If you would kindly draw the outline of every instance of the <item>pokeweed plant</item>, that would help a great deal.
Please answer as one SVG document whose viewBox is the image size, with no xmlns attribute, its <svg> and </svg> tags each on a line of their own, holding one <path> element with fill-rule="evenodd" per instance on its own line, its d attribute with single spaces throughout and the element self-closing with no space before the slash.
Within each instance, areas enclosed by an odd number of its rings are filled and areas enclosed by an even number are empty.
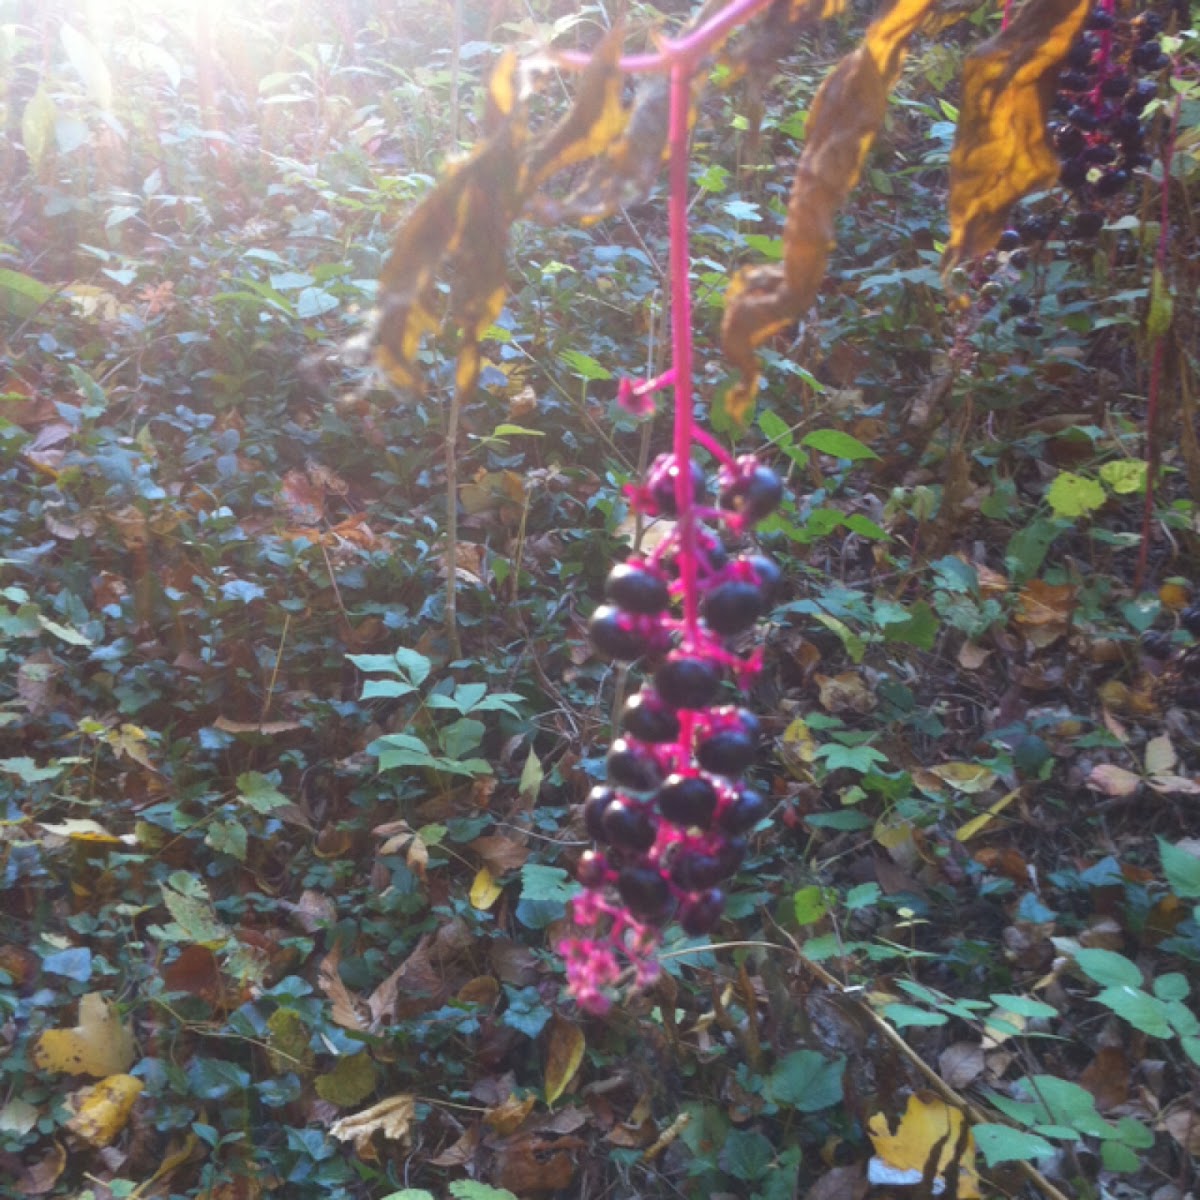
<svg viewBox="0 0 1200 1200">
<path fill-rule="evenodd" d="M 780 571 L 768 557 L 752 553 L 731 557 L 719 534 L 740 535 L 776 508 L 782 497 L 781 479 L 752 455 L 733 456 L 696 422 L 687 206 L 690 116 L 699 72 L 719 49 L 732 71 L 760 71 L 815 22 L 837 14 L 837 0 L 733 0 L 703 7 L 692 25 L 650 53 L 622 57 L 623 27 L 617 24 L 591 53 L 545 53 L 521 64 L 511 52 L 500 59 L 488 87 L 487 137 L 448 170 L 399 230 L 382 274 L 378 310 L 367 335 L 388 382 L 409 391 L 423 388 L 424 341 L 448 318 L 459 334 L 446 438 L 447 473 L 452 482 L 458 413 L 478 389 L 485 341 L 502 313 L 508 288 L 508 231 L 520 217 L 590 226 L 645 197 L 667 158 L 672 321 L 670 366 L 654 379 L 621 382 L 618 399 L 632 413 L 649 411 L 655 392 L 673 391 L 674 443 L 627 492 L 634 509 L 675 521 L 662 545 L 614 569 L 589 631 L 596 648 L 619 660 L 655 660 L 653 680 L 630 699 L 621 715 L 622 734 L 608 754 L 608 784 L 592 791 L 584 810 L 589 831 L 609 848 L 583 856 L 574 916 L 583 931 L 562 941 L 570 987 L 584 1008 L 604 1012 L 627 967 L 640 986 L 658 973 L 654 953 L 663 921 L 674 911 L 686 933 L 707 933 L 723 911 L 722 884 L 746 854 L 745 834 L 766 815 L 767 801 L 739 779 L 754 757 L 759 723 L 746 709 L 716 703 L 726 675 L 744 686 L 761 662 L 757 652 L 741 658 L 726 644 L 763 614 Z M 813 100 L 776 259 L 735 269 L 726 290 L 721 346 L 738 376 L 723 398 L 723 428 L 745 427 L 758 389 L 758 350 L 812 307 L 827 265 L 836 213 L 859 178 L 913 35 L 935 19 L 934 0 L 893 0 L 870 25 L 861 44 L 835 67 Z M 967 57 L 951 170 L 946 267 L 994 246 L 1013 202 L 1058 179 L 1059 162 L 1045 132 L 1057 74 L 1089 11 L 1090 0 L 1028 0 L 997 35 Z M 530 99 L 550 70 L 578 72 L 580 83 L 571 110 L 547 128 L 534 129 Z M 446 539 L 446 635 L 452 649 L 457 642 L 454 491 L 451 486 Z M 566 196 L 548 194 L 550 179 L 583 162 Z M 710 481 L 693 453 L 700 446 L 717 462 L 715 505 Z M 622 99 L 629 74 L 640 78 L 631 104 Z"/>
</svg>

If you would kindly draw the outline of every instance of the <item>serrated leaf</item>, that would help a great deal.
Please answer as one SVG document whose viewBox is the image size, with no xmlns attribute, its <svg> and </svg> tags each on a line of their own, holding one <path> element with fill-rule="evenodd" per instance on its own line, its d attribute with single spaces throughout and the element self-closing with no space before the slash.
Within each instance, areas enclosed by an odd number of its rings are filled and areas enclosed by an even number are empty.
<svg viewBox="0 0 1200 1200">
<path fill-rule="evenodd" d="M 240 801 L 255 812 L 265 815 L 290 803 L 287 797 L 280 792 L 272 780 L 259 772 L 245 772 L 236 778 Z"/>
</svg>

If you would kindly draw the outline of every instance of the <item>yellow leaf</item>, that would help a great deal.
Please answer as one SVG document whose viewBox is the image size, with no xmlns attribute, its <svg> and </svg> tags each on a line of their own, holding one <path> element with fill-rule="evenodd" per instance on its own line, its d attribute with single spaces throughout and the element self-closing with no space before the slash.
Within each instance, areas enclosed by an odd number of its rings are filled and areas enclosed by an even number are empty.
<svg viewBox="0 0 1200 1200">
<path fill-rule="evenodd" d="M 361 1155 L 370 1151 L 370 1143 L 373 1135 L 378 1131 L 386 1139 L 407 1143 L 415 1113 L 415 1099 L 412 1095 L 400 1094 L 388 1098 L 358 1113 L 339 1119 L 329 1129 L 331 1136 L 343 1141 L 352 1141 L 357 1152 Z"/>
<path fill-rule="evenodd" d="M 547 1105 L 553 1105 L 562 1094 L 580 1067 L 586 1047 L 585 1037 L 580 1027 L 556 1014 L 552 1019 L 549 1030 L 544 1085 Z"/>
<path fill-rule="evenodd" d="M 932 773 L 956 790 L 969 795 L 976 794 L 987 790 L 996 780 L 995 772 L 981 764 L 966 762 L 951 762 L 930 768 Z"/>
<path fill-rule="evenodd" d="M 1020 794 L 1020 789 L 1016 788 L 1009 792 L 1003 797 L 992 805 L 983 813 L 970 820 L 960 827 L 956 833 L 956 841 L 965 842 L 977 835 L 981 831 Z"/>
<path fill-rule="evenodd" d="M 343 1108 L 350 1107 L 361 1102 L 374 1090 L 376 1083 L 376 1073 L 370 1055 L 364 1052 L 354 1055 L 346 1055 L 338 1059 L 332 1071 L 316 1078 L 315 1089 L 321 1099 Z"/>
<path fill-rule="evenodd" d="M 743 423 L 754 400 L 757 380 L 755 348 L 804 314 L 814 303 L 833 242 L 836 213 L 855 185 L 886 110 L 888 93 L 899 75 L 908 41 L 924 20 L 934 0 L 897 0 L 868 27 L 862 44 L 842 60 L 823 83 L 812 103 L 806 129 L 806 143 L 794 177 L 784 234 L 784 262 L 741 269 L 728 286 L 722 332 L 723 351 L 743 377 L 725 396 L 725 409 L 737 424 Z"/>
<path fill-rule="evenodd" d="M 98 1148 L 109 1145 L 126 1124 L 134 1104 L 144 1085 L 139 1079 L 126 1074 L 115 1074 L 94 1085 L 78 1090 L 69 1098 L 75 1115 L 67 1122 L 67 1127 L 85 1141 Z"/>
<path fill-rule="evenodd" d="M 72 1029 L 48 1030 L 41 1035 L 34 1052 L 34 1063 L 41 1069 L 53 1072 L 90 1075 L 99 1078 L 123 1074 L 134 1061 L 134 1044 L 131 1032 L 122 1025 L 115 1011 L 99 993 L 88 993 L 81 998 L 79 1008 L 79 1025 Z"/>
<path fill-rule="evenodd" d="M 489 869 L 485 866 L 480 868 L 476 875 L 470 890 L 469 897 L 472 906 L 477 909 L 486 911 L 492 907 L 501 894 L 503 889 L 496 881 Z"/>
<path fill-rule="evenodd" d="M 951 160 L 949 209 L 951 232 L 945 255 L 946 267 L 991 249 L 1001 231 L 1012 204 L 1029 192 L 1055 183 L 1061 165 L 1047 138 L 1046 127 L 1061 65 L 1090 8 L 1090 0 L 1027 0 L 1010 24 L 969 56 L 963 67 L 960 118 Z"/>
<path fill-rule="evenodd" d="M 1164 733 L 1153 738 L 1147 743 L 1144 759 L 1146 774 L 1155 775 L 1163 775 L 1172 772 L 1178 764 L 1178 757 L 1170 738 L 1169 734 Z"/>
<path fill-rule="evenodd" d="M 61 822 L 53 824 L 39 821 L 39 827 L 49 833 L 72 840 L 117 845 L 121 844 L 121 838 L 111 833 L 98 823 L 90 819 L 67 819 Z"/>
<path fill-rule="evenodd" d="M 951 1107 L 931 1092 L 910 1095 L 904 1113 L 895 1132 L 889 1130 L 887 1115 L 880 1113 L 870 1118 L 869 1133 L 876 1153 L 869 1166 L 870 1182 L 913 1185 L 928 1180 L 936 1188 L 937 1180 L 943 1180 L 950 1165 L 956 1163 L 958 1175 L 956 1195 L 959 1200 L 980 1200 L 973 1136 L 961 1112 Z"/>
</svg>

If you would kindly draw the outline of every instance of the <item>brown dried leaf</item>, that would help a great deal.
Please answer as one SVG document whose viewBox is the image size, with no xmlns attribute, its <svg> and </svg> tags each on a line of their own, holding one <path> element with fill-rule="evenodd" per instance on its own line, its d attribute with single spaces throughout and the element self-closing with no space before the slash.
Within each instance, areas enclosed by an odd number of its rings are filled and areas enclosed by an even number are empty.
<svg viewBox="0 0 1200 1200">
<path fill-rule="evenodd" d="M 324 518 L 325 489 L 315 485 L 304 471 L 290 470 L 284 476 L 281 482 L 279 499 L 281 506 L 285 509 L 288 519 L 298 525 L 319 525 Z"/>
<path fill-rule="evenodd" d="M 467 848 L 476 852 L 494 876 L 499 876 L 518 869 L 525 863 L 529 853 L 528 847 L 519 843 L 512 838 L 501 834 L 493 834 L 480 837 L 468 844 Z"/>
<path fill-rule="evenodd" d="M 499 1149 L 496 1168 L 496 1183 L 522 1197 L 564 1191 L 572 1185 L 576 1171 L 575 1153 L 586 1144 L 580 1139 L 567 1137 L 551 1140 L 532 1133 L 512 1140 Z"/>
<path fill-rule="evenodd" d="M 411 1125 L 415 1117 L 415 1097 L 403 1094 L 390 1097 L 356 1114 L 339 1119 L 330 1128 L 329 1135 L 342 1141 L 352 1141 L 356 1151 L 361 1157 L 373 1157 L 370 1142 L 376 1131 L 386 1139 L 407 1144 L 410 1138 Z"/>
<path fill-rule="evenodd" d="M 388 1021 L 401 1016 L 411 1016 L 436 1006 L 437 998 L 444 989 L 444 985 L 430 957 L 431 935 L 426 935 L 419 942 L 407 959 L 375 989 L 366 1001 L 371 1017 L 369 1029 L 375 1033 Z"/>
<path fill-rule="evenodd" d="M 498 1135 L 505 1136 L 513 1134 L 523 1125 L 536 1103 L 536 1094 L 530 1093 L 521 1099 L 511 1094 L 498 1104 L 485 1110 L 483 1122 Z"/>
<path fill-rule="evenodd" d="M 341 979 L 338 970 L 340 959 L 340 951 L 336 944 L 320 963 L 318 970 L 318 986 L 332 1004 L 331 1016 L 334 1022 L 344 1028 L 360 1031 L 366 1031 L 367 1023 L 360 1011 L 362 1001 L 353 995 Z"/>
<path fill-rule="evenodd" d="M 1111 797 L 1121 798 L 1131 796 L 1141 787 L 1142 779 L 1136 774 L 1113 764 L 1099 764 L 1089 774 L 1087 782 L 1089 787 Z"/>
<path fill-rule="evenodd" d="M 744 421 L 754 399 L 757 376 L 755 349 L 812 307 L 833 244 L 835 215 L 854 186 L 886 111 L 887 96 L 899 75 L 907 43 L 923 21 L 934 0 L 897 0 L 868 27 L 862 44 L 839 64 L 820 87 L 809 112 L 806 143 L 793 182 L 784 234 L 785 260 L 780 264 L 742 268 L 729 283 L 722 329 L 723 351 L 743 376 L 725 398 L 725 409 L 736 422 Z"/>
<path fill-rule="evenodd" d="M 946 267 L 991 249 L 1004 225 L 1009 209 L 1021 196 L 1057 181 L 1060 163 L 1045 134 L 1061 64 L 1089 9 L 1091 0 L 1030 0 L 1017 11 L 1009 26 L 974 51 L 964 62 L 959 124 L 951 159 L 949 211 L 952 231 L 945 253 Z"/>
<path fill-rule="evenodd" d="M 67 1156 L 65 1148 L 56 1141 L 46 1153 L 41 1160 L 23 1169 L 16 1183 L 18 1194 L 25 1196 L 40 1196 L 51 1192 L 66 1166 Z"/>
<path fill-rule="evenodd" d="M 821 705 L 829 712 L 837 714 L 849 712 L 862 715 L 873 711 L 878 703 L 878 698 L 869 688 L 862 676 L 854 672 L 845 672 L 836 676 L 814 675 Z"/>
<path fill-rule="evenodd" d="M 1188 1155 L 1200 1156 L 1200 1112 L 1181 1106 L 1162 1117 L 1158 1124 L 1159 1128 L 1166 1131 Z"/>
<path fill-rule="evenodd" d="M 985 1059 L 983 1047 L 977 1043 L 963 1041 L 954 1043 L 941 1052 L 938 1059 L 939 1073 L 946 1084 L 955 1089 L 963 1089 L 973 1083 L 985 1070 Z"/>
</svg>

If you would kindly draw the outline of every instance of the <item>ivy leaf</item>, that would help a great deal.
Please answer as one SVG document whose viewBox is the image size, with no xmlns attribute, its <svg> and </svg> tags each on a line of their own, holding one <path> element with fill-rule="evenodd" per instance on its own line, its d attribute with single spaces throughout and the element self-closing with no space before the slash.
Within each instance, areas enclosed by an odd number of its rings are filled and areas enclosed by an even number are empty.
<svg viewBox="0 0 1200 1200">
<path fill-rule="evenodd" d="M 959 123 L 951 156 L 949 211 L 951 231 L 944 258 L 946 268 L 991 249 L 1005 224 L 1010 207 L 1021 197 L 1038 188 L 1052 185 L 1057 180 L 1061 164 L 1047 138 L 1046 129 L 1061 64 L 1090 7 L 1090 0 L 1028 0 L 1007 27 L 972 53 L 964 63 Z"/>
</svg>

